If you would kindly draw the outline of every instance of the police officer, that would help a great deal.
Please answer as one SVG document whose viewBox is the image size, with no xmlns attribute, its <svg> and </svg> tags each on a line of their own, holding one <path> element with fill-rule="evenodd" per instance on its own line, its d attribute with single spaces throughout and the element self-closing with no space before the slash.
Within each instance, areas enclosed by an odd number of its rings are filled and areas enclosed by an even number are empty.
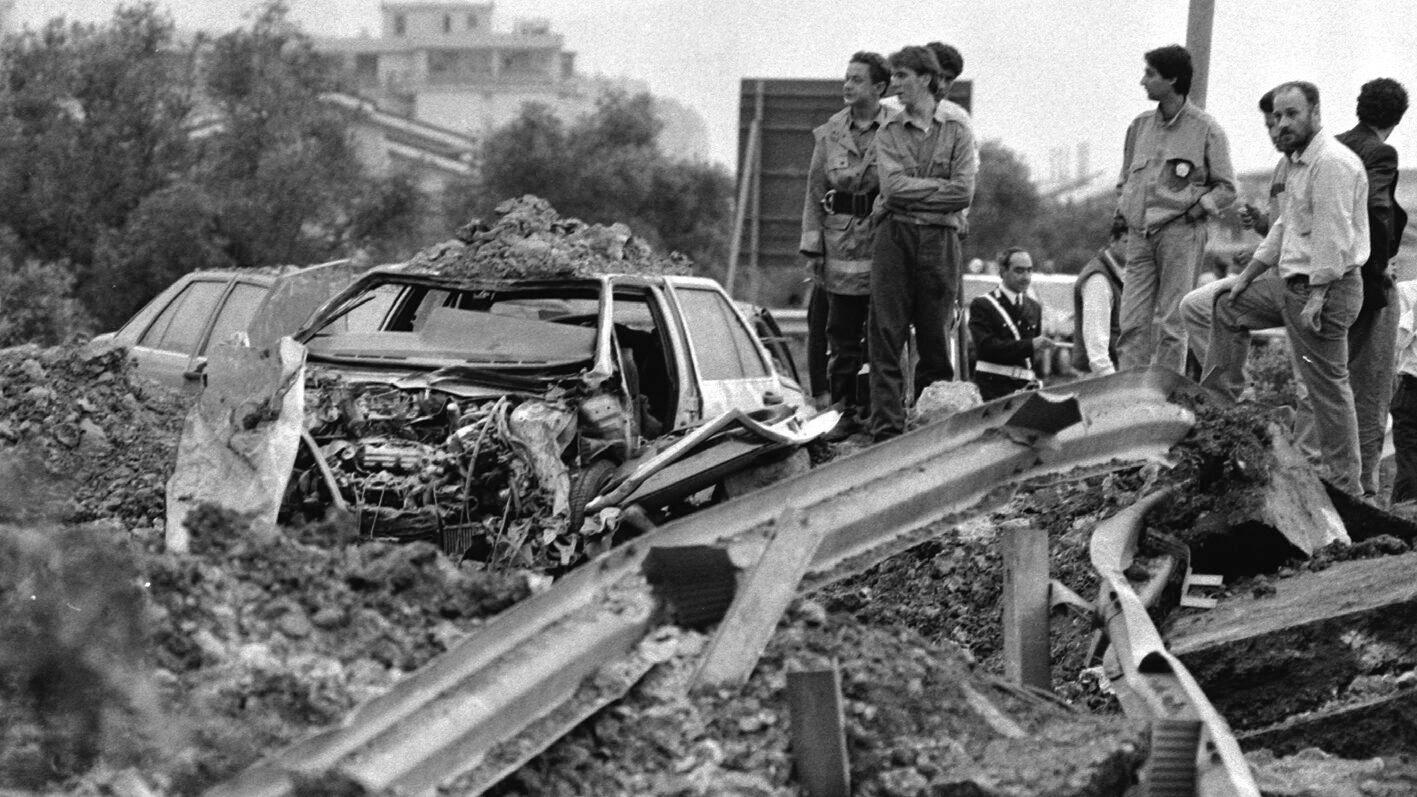
<svg viewBox="0 0 1417 797">
<path fill-rule="evenodd" d="M 974 371 L 974 379 L 984 400 L 988 401 L 1022 390 L 1035 389 L 1042 386 L 1032 365 L 1033 354 L 1050 351 L 1056 344 L 1041 334 L 1042 309 L 1039 303 L 1027 295 L 1033 272 L 1032 256 L 1022 248 L 1012 247 L 1000 254 L 1001 286 L 975 299 L 970 304 L 969 328 L 978 356 Z"/>
<path fill-rule="evenodd" d="M 830 354 L 828 382 L 831 400 L 843 411 L 842 421 L 829 437 L 840 440 L 861 428 L 858 414 L 865 396 L 857 396 L 856 377 L 865 359 L 865 326 L 869 300 L 873 242 L 870 216 L 879 188 L 874 141 L 877 132 L 888 116 L 880 101 L 890 83 L 890 73 L 882 56 L 872 52 L 857 52 L 849 59 L 843 87 L 844 108 L 813 131 L 815 142 L 804 206 L 800 248 L 826 292 L 828 303 L 826 328 Z"/>
</svg>

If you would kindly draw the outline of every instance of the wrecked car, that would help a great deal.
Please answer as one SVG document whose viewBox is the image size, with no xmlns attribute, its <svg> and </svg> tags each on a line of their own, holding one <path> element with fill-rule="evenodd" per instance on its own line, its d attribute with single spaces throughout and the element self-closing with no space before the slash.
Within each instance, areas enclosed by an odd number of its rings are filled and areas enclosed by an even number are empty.
<svg viewBox="0 0 1417 797">
<path fill-rule="evenodd" d="M 209 353 L 215 346 L 237 335 L 256 348 L 272 346 L 278 339 L 299 329 L 320 305 L 367 267 L 347 259 L 305 267 L 288 266 L 259 269 L 202 270 L 185 274 L 138 310 L 119 330 L 94 336 L 92 346 L 123 346 L 140 376 L 176 390 L 197 390 L 203 382 Z"/>
<path fill-rule="evenodd" d="M 295 339 L 306 346 L 304 438 L 282 509 L 314 515 L 332 504 L 351 511 L 366 537 L 434 541 L 451 555 L 519 565 L 567 564 L 609 545 L 599 512 L 633 504 L 656 510 L 693 498 L 737 471 L 792 454 L 836 420 L 810 414 L 791 360 L 769 316 L 749 318 L 712 279 L 669 275 L 625 275 L 484 281 L 387 266 L 365 275 L 322 307 Z"/>
</svg>

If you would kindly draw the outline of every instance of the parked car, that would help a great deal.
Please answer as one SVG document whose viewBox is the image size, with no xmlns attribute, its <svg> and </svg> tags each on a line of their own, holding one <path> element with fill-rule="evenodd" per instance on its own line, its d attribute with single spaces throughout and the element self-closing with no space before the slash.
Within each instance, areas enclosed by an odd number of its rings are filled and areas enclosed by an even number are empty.
<svg viewBox="0 0 1417 797">
<path fill-rule="evenodd" d="M 126 349 L 141 376 L 176 389 L 194 389 L 201 386 L 208 348 L 239 334 L 255 346 L 265 346 L 299 329 L 317 307 L 340 288 L 346 286 L 362 268 L 344 260 L 313 266 L 242 270 L 206 270 L 185 274 L 134 314 L 119 330 L 94 337 L 94 345 L 115 344 Z"/>
<path fill-rule="evenodd" d="M 743 314 L 716 281 L 696 277 L 631 275 L 481 282 L 390 266 L 369 272 L 329 301 L 294 338 L 306 346 L 306 438 L 287 492 L 287 512 L 341 505 L 356 513 L 362 533 L 381 538 L 437 541 L 449 554 L 524 561 L 574 560 L 589 551 L 577 536 L 591 501 L 617 488 L 615 504 L 663 507 L 753 464 L 786 454 L 829 427 L 835 418 L 811 419 L 792 361 L 769 314 Z M 539 536 L 559 523 L 569 534 L 556 540 Z"/>
</svg>

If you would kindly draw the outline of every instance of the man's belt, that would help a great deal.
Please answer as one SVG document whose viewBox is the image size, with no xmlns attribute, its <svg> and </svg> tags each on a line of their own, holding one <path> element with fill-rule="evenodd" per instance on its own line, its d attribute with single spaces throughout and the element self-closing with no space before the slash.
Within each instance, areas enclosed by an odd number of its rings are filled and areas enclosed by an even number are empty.
<svg viewBox="0 0 1417 797">
<path fill-rule="evenodd" d="M 845 214 L 860 217 L 870 216 L 878 192 L 855 193 L 840 191 L 832 189 L 826 192 L 822 199 L 822 206 L 827 213 L 836 214 Z"/>
<path fill-rule="evenodd" d="M 990 374 L 1007 377 L 1023 381 L 1034 381 L 1038 378 L 1031 367 L 1003 365 L 980 360 L 975 364 L 975 372 Z"/>
</svg>

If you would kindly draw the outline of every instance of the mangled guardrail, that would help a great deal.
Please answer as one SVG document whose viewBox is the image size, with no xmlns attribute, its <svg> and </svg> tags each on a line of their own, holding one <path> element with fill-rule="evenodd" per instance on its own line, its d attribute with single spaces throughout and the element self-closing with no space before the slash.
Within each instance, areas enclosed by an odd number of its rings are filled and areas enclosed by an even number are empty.
<svg viewBox="0 0 1417 797">
<path fill-rule="evenodd" d="M 1165 645 L 1145 606 L 1124 573 L 1132 564 L 1144 515 L 1170 493 L 1162 490 L 1098 524 L 1090 543 L 1091 561 L 1103 584 L 1097 609 L 1105 624 L 1110 644 L 1106 656 L 1106 668 L 1126 715 L 1150 721 L 1153 745 L 1147 773 L 1146 795 L 1204 795 L 1208 797 L 1258 797 L 1260 793 L 1239 745 L 1222 716 L 1213 707 L 1196 681 Z"/>
<path fill-rule="evenodd" d="M 1015 486 L 1033 478 L 1085 468 L 1159 459 L 1194 425 L 1193 415 L 1171 399 L 1184 380 L 1165 369 L 1150 369 L 1068 385 L 1066 396 L 1015 396 L 978 407 L 799 476 L 676 521 L 614 549 L 494 619 L 432 663 L 354 711 L 344 723 L 297 744 L 212 792 L 224 795 L 285 795 L 306 779 L 330 776 L 354 781 L 367 790 L 429 795 L 441 788 L 476 794 L 496 783 L 599 708 L 622 696 L 674 643 L 664 594 L 649 583 L 645 567 L 654 550 L 720 548 L 737 567 L 752 567 L 784 513 L 822 524 L 823 535 L 804 582 L 810 587 L 856 573 L 940 530 L 939 521 L 966 518 L 989 510 Z M 707 602 L 721 601 L 722 584 L 709 584 Z"/>
</svg>

